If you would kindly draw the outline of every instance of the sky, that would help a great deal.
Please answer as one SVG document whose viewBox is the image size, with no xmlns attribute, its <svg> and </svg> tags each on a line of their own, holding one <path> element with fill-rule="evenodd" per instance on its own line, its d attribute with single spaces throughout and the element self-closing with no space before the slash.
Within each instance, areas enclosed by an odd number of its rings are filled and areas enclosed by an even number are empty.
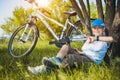
<svg viewBox="0 0 120 80">
<path fill-rule="evenodd" d="M 7 18 L 12 16 L 12 11 L 14 11 L 15 7 L 20 7 L 21 6 L 25 8 L 26 10 L 29 6 L 30 8 L 30 4 L 27 2 L 23 0 L 1 0 L 0 3 L 0 25 L 5 22 L 5 18 L 6 20 Z"/>
<path fill-rule="evenodd" d="M 6 33 L 1 29 L 1 25 L 5 23 L 5 21 L 7 18 L 12 16 L 12 13 L 16 7 L 21 7 L 21 6 L 25 8 L 26 9 L 32 6 L 27 2 L 23 0 L 1 0 L 0 3 L 0 36 L 1 36 Z"/>
</svg>

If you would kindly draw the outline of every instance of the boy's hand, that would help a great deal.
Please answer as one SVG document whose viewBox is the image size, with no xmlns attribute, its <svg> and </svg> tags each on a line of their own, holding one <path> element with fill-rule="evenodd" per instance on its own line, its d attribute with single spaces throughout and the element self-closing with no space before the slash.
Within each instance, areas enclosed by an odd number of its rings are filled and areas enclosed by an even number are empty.
<svg viewBox="0 0 120 80">
<path fill-rule="evenodd" d="M 91 36 L 90 35 L 87 39 L 88 42 L 91 43 L 95 41 L 95 37 Z"/>
<path fill-rule="evenodd" d="M 79 54 L 83 54 L 84 53 L 80 51 L 76 48 L 73 49 L 79 53 Z"/>
</svg>

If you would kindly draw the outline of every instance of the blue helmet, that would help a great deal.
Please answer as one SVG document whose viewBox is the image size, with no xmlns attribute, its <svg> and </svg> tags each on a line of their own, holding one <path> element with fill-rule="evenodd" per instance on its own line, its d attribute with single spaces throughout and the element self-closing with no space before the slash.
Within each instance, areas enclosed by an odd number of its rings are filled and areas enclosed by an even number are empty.
<svg viewBox="0 0 120 80">
<path fill-rule="evenodd" d="M 99 28 L 104 28 L 105 27 L 104 24 L 103 20 L 97 19 L 93 21 L 92 24 L 92 28 L 94 28 L 96 26 L 101 27 Z"/>
</svg>

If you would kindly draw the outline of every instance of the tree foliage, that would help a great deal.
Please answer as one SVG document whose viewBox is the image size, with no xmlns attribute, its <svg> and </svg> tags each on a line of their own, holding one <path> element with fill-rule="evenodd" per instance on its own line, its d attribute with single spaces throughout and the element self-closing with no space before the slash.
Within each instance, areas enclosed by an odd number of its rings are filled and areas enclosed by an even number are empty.
<svg viewBox="0 0 120 80">
<path fill-rule="evenodd" d="M 2 25 L 2 28 L 8 33 L 12 33 L 16 28 L 22 24 L 26 23 L 27 21 L 28 16 L 31 14 L 32 10 L 32 9 L 25 10 L 25 9 L 21 7 L 19 8 L 15 8 L 15 10 L 13 12 L 13 17 L 9 17 L 6 21 L 6 23 Z"/>
</svg>

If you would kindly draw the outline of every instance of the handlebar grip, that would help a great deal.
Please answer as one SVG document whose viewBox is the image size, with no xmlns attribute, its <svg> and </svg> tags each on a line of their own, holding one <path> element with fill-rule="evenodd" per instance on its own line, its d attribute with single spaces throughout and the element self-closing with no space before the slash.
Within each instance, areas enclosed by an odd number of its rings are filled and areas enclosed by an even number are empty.
<svg viewBox="0 0 120 80">
<path fill-rule="evenodd" d="M 45 9 L 44 8 L 40 8 L 38 9 L 44 13 L 45 12 L 49 14 L 50 16 L 51 13 Z"/>
</svg>

